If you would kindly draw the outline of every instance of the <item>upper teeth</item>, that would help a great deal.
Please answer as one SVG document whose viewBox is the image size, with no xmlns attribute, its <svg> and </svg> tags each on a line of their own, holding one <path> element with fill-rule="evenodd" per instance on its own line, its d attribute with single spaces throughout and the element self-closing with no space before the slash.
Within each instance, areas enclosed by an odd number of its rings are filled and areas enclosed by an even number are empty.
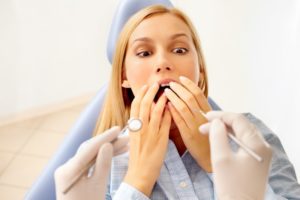
<svg viewBox="0 0 300 200">
<path fill-rule="evenodd" d="M 169 83 L 165 83 L 167 84 L 161 84 L 161 87 L 169 86 Z"/>
</svg>

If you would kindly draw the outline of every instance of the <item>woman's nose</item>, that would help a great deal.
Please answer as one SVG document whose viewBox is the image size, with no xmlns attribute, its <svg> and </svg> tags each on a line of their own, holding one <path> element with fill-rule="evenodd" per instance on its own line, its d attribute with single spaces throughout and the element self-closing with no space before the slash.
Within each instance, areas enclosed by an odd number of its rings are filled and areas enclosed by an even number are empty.
<svg viewBox="0 0 300 200">
<path fill-rule="evenodd" d="M 156 64 L 156 70 L 157 74 L 159 71 L 160 73 L 166 71 L 171 71 L 173 67 L 172 66 L 171 62 L 169 61 L 165 55 L 160 55 L 157 60 L 158 62 Z"/>
<path fill-rule="evenodd" d="M 165 70 L 167 71 L 171 71 L 171 67 L 169 66 L 159 66 L 158 68 L 157 66 L 156 72 L 161 72 Z"/>
</svg>

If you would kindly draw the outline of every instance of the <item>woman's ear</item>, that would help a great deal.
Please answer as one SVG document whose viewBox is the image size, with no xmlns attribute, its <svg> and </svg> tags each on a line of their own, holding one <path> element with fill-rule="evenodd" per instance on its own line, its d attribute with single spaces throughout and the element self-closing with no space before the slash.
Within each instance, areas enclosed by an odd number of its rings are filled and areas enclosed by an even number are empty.
<svg viewBox="0 0 300 200">
<path fill-rule="evenodd" d="M 123 88 L 131 88 L 129 83 L 128 80 L 123 80 L 122 85 Z"/>
</svg>

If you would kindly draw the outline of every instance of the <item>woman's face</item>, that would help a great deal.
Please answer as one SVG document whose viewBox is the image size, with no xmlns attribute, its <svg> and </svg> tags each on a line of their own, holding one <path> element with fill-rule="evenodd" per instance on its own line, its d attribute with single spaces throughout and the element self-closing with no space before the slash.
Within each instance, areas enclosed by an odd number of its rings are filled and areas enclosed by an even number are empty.
<svg viewBox="0 0 300 200">
<path fill-rule="evenodd" d="M 151 16 L 142 21 L 133 32 L 129 39 L 125 61 L 125 75 L 122 86 L 126 87 L 130 87 L 135 95 L 143 85 L 151 85 L 157 81 L 160 85 L 165 84 L 171 81 L 175 81 L 179 82 L 179 76 L 184 76 L 190 79 L 196 83 L 199 81 L 199 66 L 197 54 L 193 41 L 190 30 L 186 24 L 179 18 L 168 13 Z"/>
</svg>

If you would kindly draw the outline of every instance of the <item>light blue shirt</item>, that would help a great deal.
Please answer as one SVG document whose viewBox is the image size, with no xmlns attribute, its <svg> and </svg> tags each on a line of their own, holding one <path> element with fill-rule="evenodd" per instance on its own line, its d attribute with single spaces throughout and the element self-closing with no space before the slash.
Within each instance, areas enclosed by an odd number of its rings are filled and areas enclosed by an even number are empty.
<svg viewBox="0 0 300 200">
<path fill-rule="evenodd" d="M 169 140 L 167 153 L 158 179 L 153 189 L 150 199 L 157 200 L 175 199 L 190 200 L 217 200 L 213 184 L 213 175 L 205 172 L 195 161 L 187 150 L 181 157 L 179 154 L 173 142 Z M 265 199 L 270 200 L 293 199 L 300 199 L 300 188 L 296 178 L 294 169 L 287 157 L 278 138 L 260 121 L 250 114 L 244 114 L 250 121 L 256 125 L 273 148 L 273 154 L 272 163 L 269 180 L 269 184 L 267 188 Z M 128 163 L 128 153 L 114 158 L 113 161 L 110 182 L 106 199 L 125 200 L 130 199 L 149 200 L 149 198 L 133 187 L 123 182 L 122 181 L 127 171 Z M 232 147 L 237 148 L 237 146 L 232 142 Z"/>
</svg>

